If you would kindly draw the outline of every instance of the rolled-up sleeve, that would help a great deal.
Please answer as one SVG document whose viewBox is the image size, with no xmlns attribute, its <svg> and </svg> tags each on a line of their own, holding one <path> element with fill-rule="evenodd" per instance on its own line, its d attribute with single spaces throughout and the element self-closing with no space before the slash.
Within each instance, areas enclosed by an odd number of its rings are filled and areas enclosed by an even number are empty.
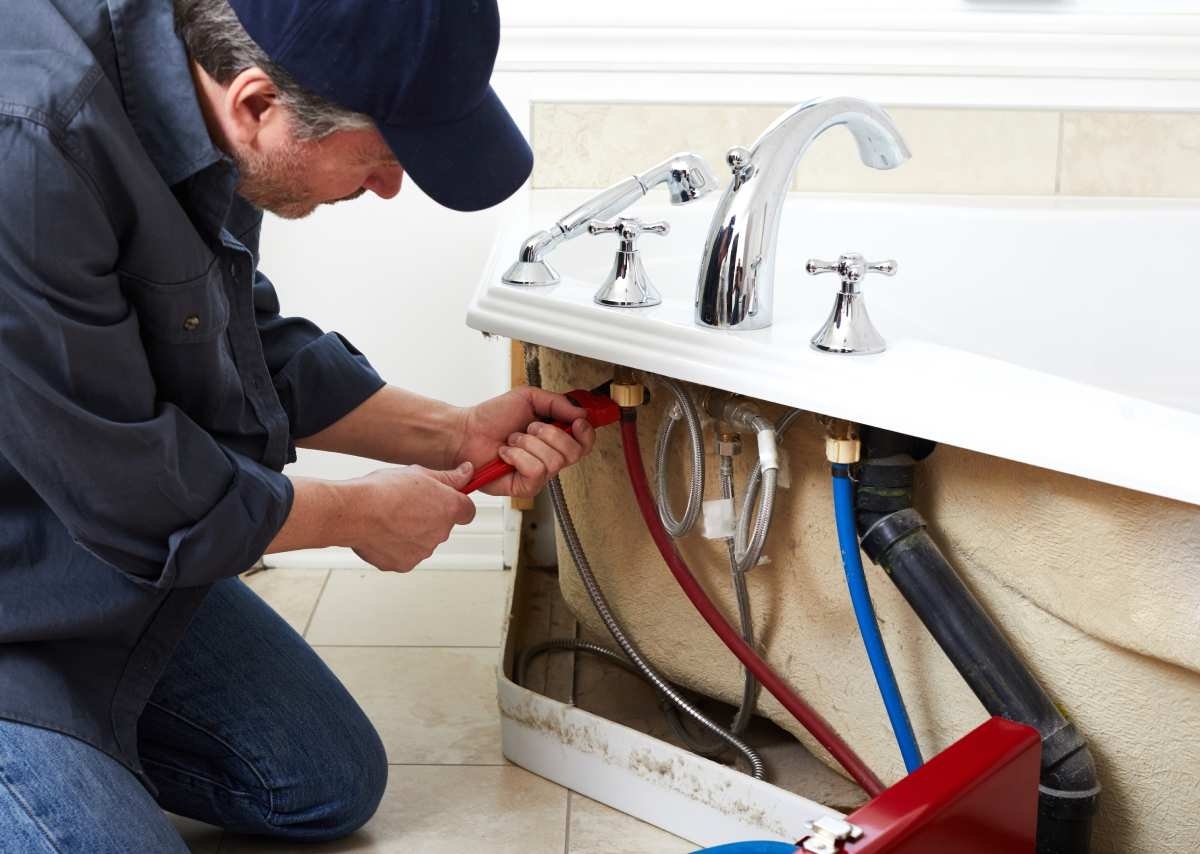
<svg viewBox="0 0 1200 854">
<path fill-rule="evenodd" d="M 254 302 L 257 323 L 265 357 L 279 398 L 289 418 L 292 438 L 299 439 L 313 435 L 336 422 L 384 386 L 384 381 L 361 352 L 337 332 L 326 333 L 306 318 L 281 316 L 278 298 L 271 281 L 261 273 L 255 273 Z"/>
<path fill-rule="evenodd" d="M 43 499 L 78 545 L 138 583 L 159 587 L 202 585 L 244 571 L 260 557 L 288 516 L 293 498 L 292 485 L 283 475 L 224 447 L 175 405 L 157 401 L 154 377 L 140 336 L 137 316 L 123 296 L 115 269 L 120 246 L 105 208 L 87 174 L 39 124 L 5 117 L 0 120 L 0 157 L 5 167 L 0 189 L 0 453 Z"/>
</svg>

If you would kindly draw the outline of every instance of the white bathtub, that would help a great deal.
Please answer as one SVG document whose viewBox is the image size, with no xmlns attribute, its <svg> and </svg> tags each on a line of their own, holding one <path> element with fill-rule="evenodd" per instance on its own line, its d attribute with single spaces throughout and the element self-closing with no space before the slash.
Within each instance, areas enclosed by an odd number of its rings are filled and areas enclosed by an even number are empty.
<svg viewBox="0 0 1200 854">
<path fill-rule="evenodd" d="M 779 238 L 773 327 L 756 332 L 726 332 L 702 328 L 692 323 L 696 270 L 717 194 L 689 206 L 670 207 L 658 190 L 625 214 L 671 222 L 669 237 L 642 236 L 643 259 L 664 301 L 650 309 L 607 309 L 591 302 L 616 250 L 616 237 L 583 237 L 564 245 L 549 256 L 564 281 L 546 289 L 502 285 L 500 277 L 526 236 L 549 225 L 592 193 L 576 191 L 531 192 L 527 216 L 514 216 L 499 237 L 466 319 L 476 329 L 909 434 L 1199 505 L 1200 481 L 1195 475 L 1200 433 L 1200 204 L 1194 202 L 1007 198 L 789 196 Z M 867 306 L 889 349 L 877 356 L 841 356 L 815 352 L 808 343 L 830 310 L 838 284 L 835 276 L 809 277 L 802 269 L 808 257 L 832 259 L 845 250 L 899 261 L 898 275 L 866 279 Z"/>
</svg>

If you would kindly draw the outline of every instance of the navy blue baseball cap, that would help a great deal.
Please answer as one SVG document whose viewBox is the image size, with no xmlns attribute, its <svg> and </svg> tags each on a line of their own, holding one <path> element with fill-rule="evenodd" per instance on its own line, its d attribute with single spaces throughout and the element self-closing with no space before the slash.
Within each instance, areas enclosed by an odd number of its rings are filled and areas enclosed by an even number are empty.
<svg viewBox="0 0 1200 854">
<path fill-rule="evenodd" d="M 459 211 L 479 210 L 499 203 L 520 187 L 532 170 L 532 151 L 489 83 L 501 34 L 496 0 L 229 0 L 244 28 L 265 53 L 310 91 L 338 105 L 371 116 L 407 174 L 436 202 Z"/>
</svg>

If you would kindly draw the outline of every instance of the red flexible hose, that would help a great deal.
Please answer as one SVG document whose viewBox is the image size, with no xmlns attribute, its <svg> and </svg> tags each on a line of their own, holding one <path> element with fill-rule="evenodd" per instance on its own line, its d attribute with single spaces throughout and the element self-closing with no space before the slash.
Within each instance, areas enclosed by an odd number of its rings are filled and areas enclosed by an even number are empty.
<svg viewBox="0 0 1200 854">
<path fill-rule="evenodd" d="M 759 681 L 813 736 L 872 798 L 884 791 L 884 785 L 856 753 L 829 725 L 824 719 L 792 690 L 724 618 L 698 582 L 678 552 L 673 541 L 662 525 L 646 476 L 639 445 L 636 419 L 622 418 L 621 425 L 624 456 L 629 476 L 642 516 L 657 547 L 679 585 L 695 607 L 724 643 Z"/>
</svg>

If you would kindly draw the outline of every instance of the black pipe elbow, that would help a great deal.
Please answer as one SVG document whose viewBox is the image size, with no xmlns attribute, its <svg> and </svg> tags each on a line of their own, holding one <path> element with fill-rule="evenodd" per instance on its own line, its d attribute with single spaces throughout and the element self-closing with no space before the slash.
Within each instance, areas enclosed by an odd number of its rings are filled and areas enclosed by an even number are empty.
<svg viewBox="0 0 1200 854">
<path fill-rule="evenodd" d="M 1101 793 L 1094 762 L 1086 743 L 1073 724 L 1068 722 L 962 580 L 927 531 L 925 521 L 913 507 L 915 462 L 933 453 L 934 443 L 872 428 L 863 429 L 864 459 L 859 471 L 856 504 L 859 533 L 864 551 L 891 579 L 989 713 L 1034 727 L 1042 737 L 1037 854 L 1089 854 L 1091 827 Z"/>
</svg>

